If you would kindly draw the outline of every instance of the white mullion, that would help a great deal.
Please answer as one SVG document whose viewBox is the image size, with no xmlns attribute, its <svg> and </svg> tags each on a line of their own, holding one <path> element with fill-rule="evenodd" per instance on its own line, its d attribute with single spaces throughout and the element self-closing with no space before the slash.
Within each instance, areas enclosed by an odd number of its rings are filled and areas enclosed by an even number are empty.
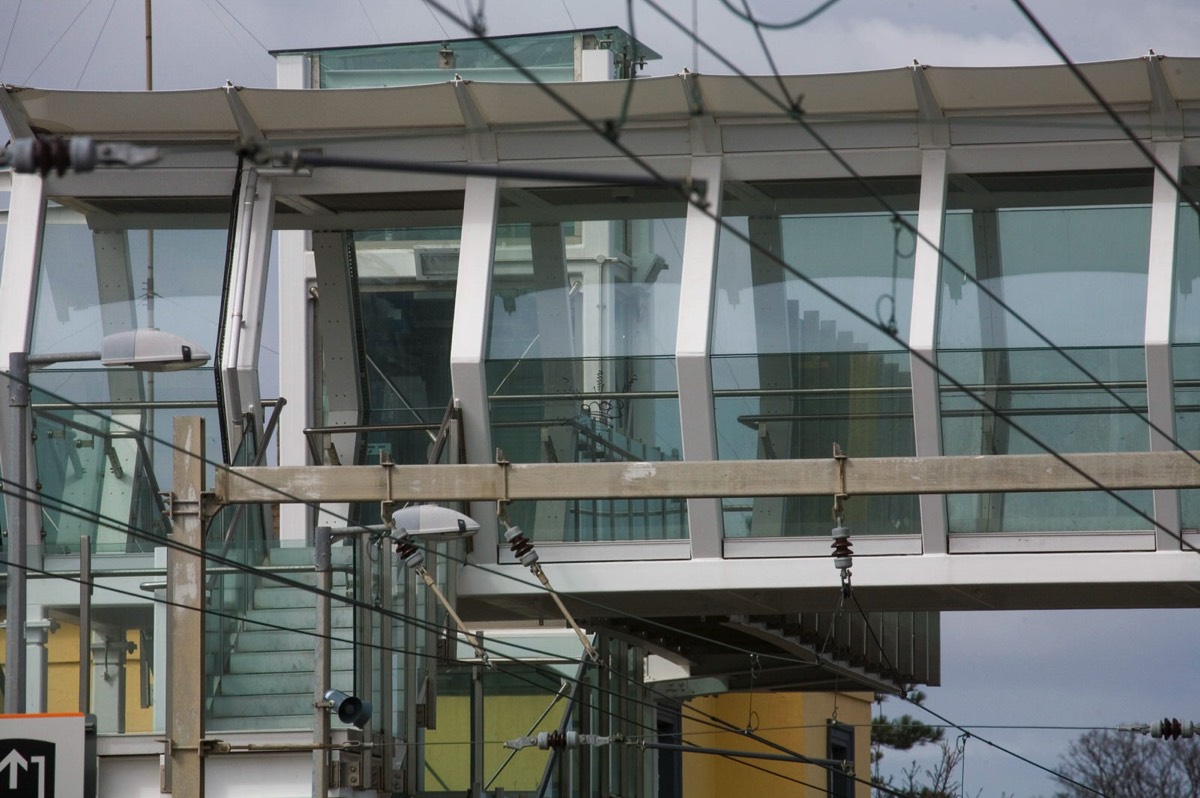
<svg viewBox="0 0 1200 798">
<path fill-rule="evenodd" d="M 717 452 L 711 369 L 711 336 L 721 205 L 722 156 L 705 156 L 694 157 L 692 168 L 693 182 L 705 181 L 705 209 L 690 205 L 687 213 L 680 286 L 679 311 L 675 354 L 678 384 L 683 455 L 685 460 L 717 460 Z M 723 525 L 720 499 L 688 499 L 687 504 L 692 558 L 719 558 L 723 556 Z"/>
<path fill-rule="evenodd" d="M 948 168 L 948 152 L 944 149 L 929 149 L 922 152 L 922 172 L 917 229 L 919 233 L 915 251 L 909 347 L 914 354 L 910 359 L 915 450 L 917 457 L 941 455 L 941 426 L 939 383 L 937 371 L 924 361 L 936 363 L 937 318 L 940 289 L 940 248 L 942 240 Z M 923 550 L 924 554 L 944 554 L 949 549 L 945 499 L 942 495 L 930 494 L 919 497 Z"/>
<path fill-rule="evenodd" d="M 491 294 L 499 188 L 497 179 L 489 177 L 468 177 L 466 183 L 451 348 L 451 374 L 454 396 L 460 402 L 468 463 L 489 463 L 493 461 L 486 375 L 486 350 L 490 316 Z M 473 561 L 480 564 L 497 563 L 498 539 L 494 507 L 478 503 L 472 506 L 472 516 L 480 522 L 481 528 L 475 539 Z"/>
<path fill-rule="evenodd" d="M 1152 204 L 1144 337 L 1145 349 L 1147 415 L 1153 427 L 1149 431 L 1150 451 L 1170 451 L 1175 449 L 1175 400 L 1171 345 L 1173 313 L 1162 310 L 1172 308 L 1174 297 L 1174 265 L 1179 201 L 1173 184 L 1162 173 L 1156 173 Z M 1159 550 L 1179 550 L 1180 544 L 1181 515 L 1178 490 L 1154 490 L 1153 495 L 1155 519 L 1164 529 L 1156 529 L 1156 543 Z M 1166 141 L 1155 144 L 1156 158 L 1174 178 L 1179 174 L 1181 146 L 1179 141 Z"/>
</svg>

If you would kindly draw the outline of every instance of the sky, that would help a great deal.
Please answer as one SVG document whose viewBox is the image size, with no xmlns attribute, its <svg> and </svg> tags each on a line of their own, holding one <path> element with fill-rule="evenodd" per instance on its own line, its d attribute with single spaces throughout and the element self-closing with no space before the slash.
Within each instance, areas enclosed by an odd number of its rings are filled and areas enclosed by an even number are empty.
<svg viewBox="0 0 1200 798">
<path fill-rule="evenodd" d="M 1050 768 L 1082 729 L 1171 716 L 1200 721 L 1195 685 L 1196 663 L 1200 661 L 1200 612 L 1193 610 L 954 613 L 942 615 L 942 686 L 928 689 L 927 705 L 956 723 L 974 728 L 960 777 L 967 795 L 982 798 L 1051 796 L 1056 784 L 1043 773 L 987 744 L 989 740 Z M 154 87 L 159 90 L 235 85 L 274 86 L 276 69 L 268 50 L 435 40 L 466 37 L 465 29 L 420 0 L 153 0 Z M 765 36 L 777 69 L 796 74 L 889 69 L 920 62 L 940 66 L 987 66 L 1055 63 L 1058 59 L 1011 0 L 840 0 L 804 26 Z M 38 87 L 95 90 L 137 90 L 145 87 L 144 0 L 1 0 L 0 5 L 0 82 Z M 1136 58 L 1151 51 L 1172 56 L 1200 56 L 1200 1 L 1177 0 L 1028 0 L 1028 6 L 1074 61 Z M 626 3 L 608 0 L 436 0 L 462 18 L 481 12 L 489 34 L 498 35 L 614 25 L 630 30 L 664 58 L 647 66 L 646 75 L 674 74 L 683 69 L 726 74 L 731 69 L 643 0 L 633 0 L 631 17 Z M 720 0 L 654 0 L 744 73 L 768 73 L 770 65 L 750 27 L 732 16 Z M 799 17 L 821 5 L 817 0 L 750 0 L 755 15 L 769 24 Z M 884 763 L 892 770 L 911 761 L 913 753 L 889 753 Z M 891 700 L 884 710 L 893 717 L 911 709 Z"/>
</svg>

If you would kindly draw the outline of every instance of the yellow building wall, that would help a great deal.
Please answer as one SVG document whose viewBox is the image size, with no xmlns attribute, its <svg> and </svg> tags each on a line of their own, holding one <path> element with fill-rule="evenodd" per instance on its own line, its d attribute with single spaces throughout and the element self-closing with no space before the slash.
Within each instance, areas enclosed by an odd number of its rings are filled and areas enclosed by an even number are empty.
<svg viewBox="0 0 1200 798">
<path fill-rule="evenodd" d="M 836 714 L 838 722 L 854 726 L 856 776 L 866 783 L 870 778 L 870 729 L 873 695 L 869 693 L 732 693 L 694 699 L 683 706 L 683 742 L 711 748 L 742 750 L 759 753 L 780 753 L 737 732 L 718 731 L 696 719 L 711 716 L 740 725 L 749 723 L 756 727 L 755 734 L 805 756 L 824 759 L 827 755 L 826 722 Z M 683 794 L 689 798 L 715 798 L 736 795 L 753 796 L 757 798 L 826 798 L 828 783 L 827 771 L 819 766 L 762 760 L 747 760 L 753 767 L 721 756 L 685 753 L 682 758 Z M 869 784 L 858 782 L 855 789 L 856 798 L 870 798 Z"/>
<path fill-rule="evenodd" d="M 519 750 L 505 766 L 505 762 L 513 751 L 503 747 L 503 742 L 525 736 L 549 704 L 552 697 L 544 693 L 533 695 L 499 695 L 486 697 L 484 705 L 484 778 L 486 783 L 499 770 L 500 774 L 491 784 L 490 790 L 502 788 L 508 791 L 529 791 L 537 788 L 549 757 L 549 752 L 531 748 Z M 470 701 L 468 696 L 441 694 L 437 703 L 437 729 L 426 731 L 426 789 L 465 792 L 470 786 L 470 747 L 468 742 L 471 738 Z M 538 727 L 537 732 L 556 729 L 566 705 L 560 702 Z"/>
<path fill-rule="evenodd" d="M 47 713 L 79 712 L 79 626 L 68 622 L 58 622 L 57 627 L 49 636 L 47 644 Z M 143 653 L 139 647 L 126 656 L 126 694 L 125 707 L 127 732 L 153 732 L 153 708 L 141 706 L 140 683 Z M 6 633 L 0 629 L 0 661 L 6 665 Z M 127 641 L 139 645 L 138 630 L 127 630 Z"/>
</svg>

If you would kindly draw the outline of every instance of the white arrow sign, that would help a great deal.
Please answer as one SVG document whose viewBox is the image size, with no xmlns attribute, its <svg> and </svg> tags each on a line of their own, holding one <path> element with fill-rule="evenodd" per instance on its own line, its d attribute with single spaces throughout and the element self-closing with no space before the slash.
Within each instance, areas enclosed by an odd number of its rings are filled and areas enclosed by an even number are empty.
<svg viewBox="0 0 1200 798">
<path fill-rule="evenodd" d="M 13 749 L 9 753 L 3 760 L 0 760 L 0 775 L 7 767 L 9 770 L 9 789 L 15 791 L 18 786 L 18 768 L 28 770 L 28 762 L 17 750 Z"/>
</svg>

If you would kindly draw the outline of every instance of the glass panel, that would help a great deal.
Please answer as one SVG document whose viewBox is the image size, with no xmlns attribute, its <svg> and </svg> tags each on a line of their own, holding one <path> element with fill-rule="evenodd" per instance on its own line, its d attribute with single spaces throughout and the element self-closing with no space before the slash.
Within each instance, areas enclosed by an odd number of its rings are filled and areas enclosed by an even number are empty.
<svg viewBox="0 0 1200 798">
<path fill-rule="evenodd" d="M 712 375 L 720 459 L 829 458 L 836 443 L 854 457 L 914 455 L 909 356 L 885 330 L 892 323 L 900 340 L 907 340 L 912 291 L 913 239 L 861 186 L 851 180 L 752 184 L 732 190 L 726 205 L 728 228 L 720 237 L 712 347 Z M 830 497 L 766 498 L 723 500 L 726 537 L 827 536 L 832 525 Z M 847 521 L 858 534 L 915 534 L 920 531 L 916 496 L 857 497 L 846 505 Z M 874 181 L 872 186 L 913 225 L 919 185 L 914 177 Z M 866 320 L 841 305 L 835 297 L 866 316 Z M 779 253 L 784 266 L 764 252 Z"/>
<path fill-rule="evenodd" d="M 369 433 L 365 463 L 378 463 L 380 450 L 390 450 L 394 463 L 421 464 L 428 462 L 430 447 L 451 397 L 450 352 L 461 228 L 457 227 L 395 229 L 355 233 L 354 243 L 359 282 L 359 299 L 366 352 L 370 411 L 365 423 L 392 428 Z"/>
<path fill-rule="evenodd" d="M 944 371 L 941 393 L 943 448 L 947 455 L 1040 453 L 1046 450 L 1028 436 L 1059 452 L 1144 451 L 1149 442 L 1147 427 L 1134 413 L 1146 413 L 1144 358 L 1142 349 L 1149 240 L 1151 173 L 1139 171 L 1078 174 L 983 175 L 951 177 L 946 219 L 939 318 L 939 364 Z M 960 495 L 947 498 L 951 533 L 1126 530 L 1151 528 L 1150 522 L 1111 496 L 1091 493 L 1046 493 L 1023 495 Z M 1066 356 L 1055 351 L 997 302 L 999 298 L 1049 340 L 1066 349 Z M 1151 512 L 1149 492 L 1124 492 L 1121 497 L 1142 512 Z M 1065 357 L 1072 358 L 1113 392 L 1097 386 Z M 963 277 L 964 270 L 990 293 Z M 986 401 L 991 411 L 966 391 Z"/>
<path fill-rule="evenodd" d="M 1193 208 L 1181 199 L 1177 221 L 1177 241 L 1175 257 L 1175 289 L 1173 313 L 1174 324 L 1172 353 L 1174 368 L 1176 415 L 1176 440 L 1188 450 L 1200 450 L 1200 300 L 1195 293 L 1200 272 L 1200 217 Z M 1183 529 L 1200 530 L 1200 490 L 1180 491 Z M 1182 183 L 1193 197 L 1200 195 L 1200 167 L 1187 167 L 1182 172 Z"/>
<path fill-rule="evenodd" d="M 38 368 L 31 376 L 35 422 L 39 435 L 36 451 L 45 495 L 48 552 L 77 552 L 79 536 L 98 512 L 103 518 L 96 551 L 148 551 L 145 537 L 163 534 L 155 494 L 170 487 L 172 468 L 172 418 L 178 413 L 207 416 L 208 452 L 220 452 L 212 370 L 208 367 L 192 371 L 145 374 L 70 361 Z M 214 352 L 227 235 L 224 230 L 181 230 L 92 232 L 81 217 L 53 205 L 44 232 L 31 347 L 32 355 L 82 354 L 99 349 L 101 337 L 110 332 L 147 327 L 165 329 Z M 135 529 L 142 534 L 126 536 L 124 531 L 103 532 L 105 527 L 115 530 Z"/>
<path fill-rule="evenodd" d="M 682 449 L 674 356 L 685 204 L 668 192 L 628 188 L 572 188 L 502 192 L 502 212 L 519 220 L 536 208 L 537 222 L 509 224 L 497 232 L 486 370 L 494 444 L 513 462 L 594 462 L 680 460 Z M 589 541 L 676 539 L 686 536 L 685 502 L 677 500 L 528 501 L 510 509 L 514 521 L 536 540 Z"/>
</svg>

